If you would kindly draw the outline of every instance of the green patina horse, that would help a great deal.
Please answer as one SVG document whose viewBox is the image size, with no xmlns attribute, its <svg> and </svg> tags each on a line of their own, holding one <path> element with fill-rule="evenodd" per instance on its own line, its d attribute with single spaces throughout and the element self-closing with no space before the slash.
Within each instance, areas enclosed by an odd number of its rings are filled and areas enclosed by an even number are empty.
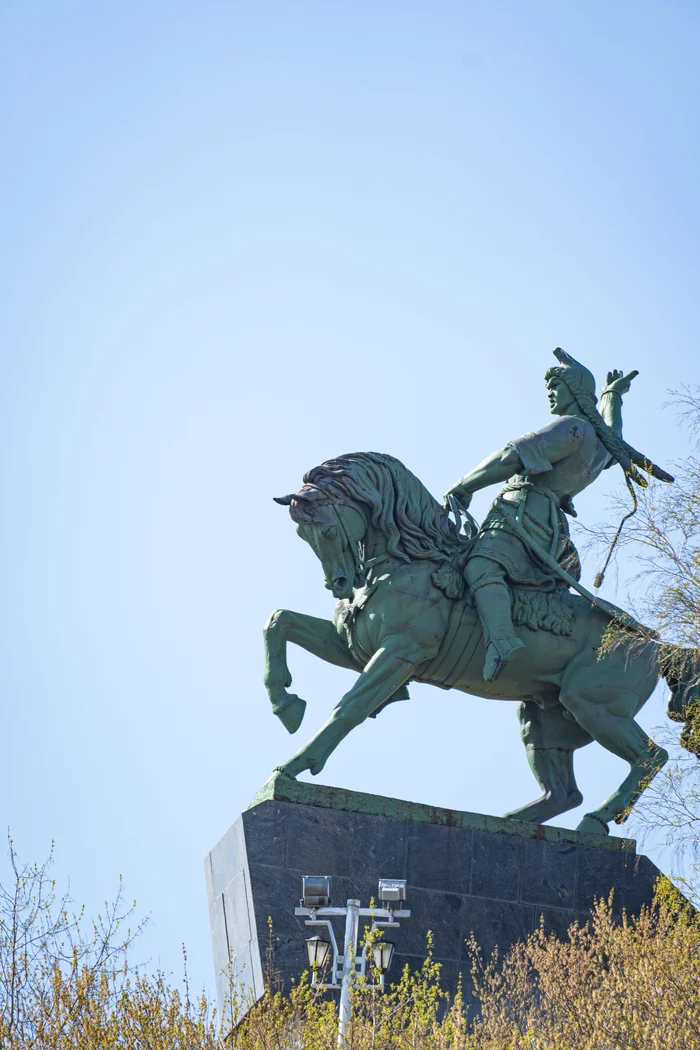
<svg viewBox="0 0 700 1050">
<path fill-rule="evenodd" d="M 682 674 L 669 672 L 668 648 L 649 637 L 630 634 L 600 651 L 609 617 L 563 587 L 556 589 L 566 613 L 561 634 L 552 633 L 561 617 L 549 617 L 549 631 L 520 618 L 517 634 L 525 646 L 492 683 L 483 679 L 484 643 L 479 620 L 463 579 L 471 544 L 418 479 L 394 457 L 375 453 L 356 453 L 335 458 L 307 472 L 302 489 L 276 501 L 289 507 L 299 535 L 310 544 L 322 564 L 326 586 L 339 601 L 332 622 L 283 609 L 274 612 L 265 627 L 265 684 L 275 713 L 292 734 L 303 720 L 305 702 L 286 690 L 292 683 L 286 659 L 286 644 L 291 641 L 330 663 L 360 671 L 357 682 L 340 701 L 323 727 L 279 771 L 292 778 L 306 770 L 318 774 L 335 748 L 352 729 L 394 701 L 408 699 L 407 682 L 419 681 L 491 699 L 516 701 L 529 764 L 541 788 L 542 796 L 506 816 L 540 823 L 582 804 L 573 769 L 573 752 L 594 740 L 630 764 L 630 772 L 620 786 L 594 811 L 584 816 L 577 829 L 607 834 L 609 821 L 623 822 L 646 785 L 667 760 L 668 756 L 633 719 L 664 674 L 673 692 L 668 714 L 680 721 L 688 717 L 699 696 L 696 658 L 679 661 L 687 670 Z"/>
</svg>

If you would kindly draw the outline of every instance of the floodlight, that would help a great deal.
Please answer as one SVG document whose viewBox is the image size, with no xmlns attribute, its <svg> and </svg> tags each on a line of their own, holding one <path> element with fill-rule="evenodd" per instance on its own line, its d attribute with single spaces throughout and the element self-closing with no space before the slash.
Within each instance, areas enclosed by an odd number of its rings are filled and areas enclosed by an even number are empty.
<svg viewBox="0 0 700 1050">
<path fill-rule="evenodd" d="M 406 880 L 390 879 L 379 879 L 378 895 L 379 900 L 382 905 L 388 908 L 398 908 L 406 901 L 406 890 L 407 884 Z"/>
<path fill-rule="evenodd" d="M 331 943 L 327 940 L 317 935 L 306 940 L 306 945 L 310 968 L 313 970 L 323 969 L 328 959 L 331 948 Z"/>
<path fill-rule="evenodd" d="M 373 948 L 373 953 L 375 966 L 382 974 L 386 973 L 390 966 L 392 961 L 395 946 L 391 941 L 377 941 Z"/>
<path fill-rule="evenodd" d="M 326 907 L 330 904 L 330 876 L 304 876 L 302 880 L 302 895 L 301 906 L 312 909 Z"/>
</svg>

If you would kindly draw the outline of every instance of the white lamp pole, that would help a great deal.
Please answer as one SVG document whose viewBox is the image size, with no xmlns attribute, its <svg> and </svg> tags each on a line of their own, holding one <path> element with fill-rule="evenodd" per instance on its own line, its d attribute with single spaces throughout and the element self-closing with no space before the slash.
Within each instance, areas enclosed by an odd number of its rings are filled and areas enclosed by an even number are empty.
<svg viewBox="0 0 700 1050">
<path fill-rule="evenodd" d="M 343 964 L 339 1010 L 338 1039 L 338 1047 L 343 1048 L 346 1043 L 346 1036 L 352 1011 L 351 990 L 357 970 L 357 948 L 359 929 L 360 901 L 355 899 L 348 899 L 346 906 L 346 920 L 343 950 Z"/>
<path fill-rule="evenodd" d="M 319 937 L 312 938 L 306 943 L 310 946 L 310 961 L 312 965 L 312 987 L 340 990 L 338 1033 L 338 1047 L 342 1050 L 347 1046 L 347 1033 L 352 1013 L 352 987 L 357 974 L 366 975 L 368 943 L 358 957 L 359 919 L 365 917 L 372 920 L 371 931 L 381 928 L 400 926 L 397 919 L 410 917 L 410 911 L 401 907 L 405 900 L 406 880 L 380 880 L 378 894 L 381 907 L 362 908 L 360 900 L 348 899 L 345 907 L 331 907 L 330 902 L 330 876 L 308 876 L 303 878 L 303 897 L 294 914 L 304 918 L 307 926 L 323 926 L 328 933 L 329 941 L 320 943 L 325 946 L 324 958 L 332 948 L 332 963 L 330 981 L 326 983 L 317 980 L 318 966 L 313 967 L 312 956 L 319 959 Z M 335 917 L 345 917 L 345 930 L 342 954 L 339 950 L 331 920 Z M 380 983 L 371 987 L 384 987 L 384 972 L 380 972 Z M 394 950 L 389 950 L 387 968 Z"/>
</svg>

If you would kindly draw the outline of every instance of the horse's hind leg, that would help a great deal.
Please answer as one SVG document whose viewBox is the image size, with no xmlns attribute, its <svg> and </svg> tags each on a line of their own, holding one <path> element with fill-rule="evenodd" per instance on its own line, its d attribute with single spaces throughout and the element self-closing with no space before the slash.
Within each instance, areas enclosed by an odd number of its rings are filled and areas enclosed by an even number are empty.
<svg viewBox="0 0 700 1050">
<path fill-rule="evenodd" d="M 592 737 L 577 724 L 566 717 L 563 708 L 557 703 L 542 707 L 531 699 L 518 705 L 521 733 L 530 767 L 543 792 L 538 799 L 505 815 L 512 818 L 541 823 L 580 805 L 583 799 L 574 778 L 573 759 L 574 750 L 591 742 Z"/>
<path fill-rule="evenodd" d="M 615 695 L 610 689 L 591 690 L 562 694 L 561 700 L 577 721 L 595 740 L 611 752 L 629 763 L 631 770 L 621 785 L 594 811 L 584 816 L 577 830 L 591 832 L 607 831 L 608 822 L 612 820 L 622 824 L 641 794 L 668 759 L 668 753 L 653 742 L 632 717 L 640 705 L 639 696 L 619 690 Z"/>
</svg>

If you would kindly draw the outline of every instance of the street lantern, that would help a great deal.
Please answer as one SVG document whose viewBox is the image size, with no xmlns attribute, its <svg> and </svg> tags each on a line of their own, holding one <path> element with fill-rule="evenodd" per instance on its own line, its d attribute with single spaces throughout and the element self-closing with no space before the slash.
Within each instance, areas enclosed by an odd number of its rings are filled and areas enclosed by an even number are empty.
<svg viewBox="0 0 700 1050">
<path fill-rule="evenodd" d="M 399 927 L 399 919 L 410 918 L 410 911 L 404 907 L 406 896 L 406 880 L 384 879 L 379 882 L 379 906 L 363 907 L 358 899 L 348 899 L 344 907 L 330 905 L 330 876 L 304 876 L 302 882 L 302 899 L 294 914 L 304 918 L 307 926 L 323 927 L 328 937 L 315 936 L 305 940 L 312 976 L 311 985 L 315 988 L 340 990 L 338 1034 L 338 1050 L 347 1050 L 347 1032 L 352 1010 L 352 986 L 358 976 L 366 977 L 368 963 L 373 960 L 379 975 L 379 983 L 367 987 L 384 988 L 384 975 L 391 965 L 394 949 L 393 942 L 375 939 L 375 931 L 389 927 Z M 371 919 L 371 929 L 359 956 L 360 918 Z M 331 920 L 345 918 L 345 932 L 340 947 Z M 325 965 L 330 962 L 328 975 L 320 976 Z"/>
<path fill-rule="evenodd" d="M 389 941 L 378 941 L 373 948 L 373 954 L 375 966 L 380 973 L 385 974 L 388 970 L 391 964 L 393 957 L 395 945 Z"/>
<path fill-rule="evenodd" d="M 331 943 L 327 940 L 317 935 L 306 940 L 306 945 L 309 963 L 312 971 L 323 969 L 327 962 L 331 948 Z"/>
</svg>

